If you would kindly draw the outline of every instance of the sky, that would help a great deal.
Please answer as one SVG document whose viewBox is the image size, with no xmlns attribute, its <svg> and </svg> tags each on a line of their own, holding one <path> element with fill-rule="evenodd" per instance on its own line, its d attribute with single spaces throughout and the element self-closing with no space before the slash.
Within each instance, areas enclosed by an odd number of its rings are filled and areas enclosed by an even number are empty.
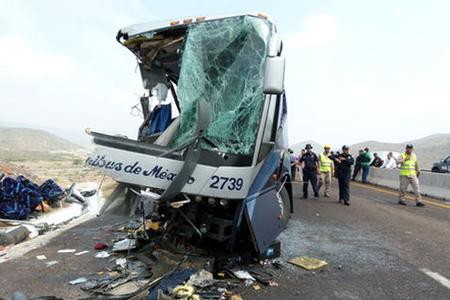
<svg viewBox="0 0 450 300">
<path fill-rule="evenodd" d="M 436 133 L 450 133 L 450 20 L 447 15 L 450 10 L 450 1 L 389 0 L 243 1 L 222 0 L 168 1 L 116 1 L 0 0 L 0 122 L 52 128 L 81 134 L 85 128 L 134 136 L 142 119 L 131 114 L 131 107 L 138 103 L 138 98 L 143 92 L 135 57 L 115 40 L 115 35 L 120 28 L 136 23 L 196 16 L 251 12 L 266 12 L 273 18 L 284 42 L 284 53 L 287 65 L 285 85 L 288 101 L 289 140 L 291 144 L 306 140 L 342 145 L 368 140 L 391 142 L 403 142 Z"/>
</svg>

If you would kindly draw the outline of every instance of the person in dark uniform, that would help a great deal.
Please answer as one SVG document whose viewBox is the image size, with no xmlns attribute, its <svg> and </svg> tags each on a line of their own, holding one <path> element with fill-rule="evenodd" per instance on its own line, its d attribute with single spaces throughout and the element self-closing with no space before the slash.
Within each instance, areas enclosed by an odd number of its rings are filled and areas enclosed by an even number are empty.
<svg viewBox="0 0 450 300">
<path fill-rule="evenodd" d="M 319 160 L 316 154 L 312 152 L 312 147 L 309 143 L 305 146 L 306 152 L 300 157 L 299 162 L 303 164 L 303 182 L 304 180 L 303 187 L 303 198 L 308 199 L 308 183 L 311 182 L 315 198 L 319 197 L 319 194 L 317 182 L 317 175 L 320 174 L 320 167 Z"/>
<path fill-rule="evenodd" d="M 350 205 L 350 193 L 349 186 L 351 178 L 351 168 L 354 163 L 354 159 L 349 152 L 349 147 L 345 145 L 342 148 L 342 153 L 331 158 L 335 161 L 336 173 L 339 185 L 339 203 L 343 203 L 348 206 Z"/>
<path fill-rule="evenodd" d="M 352 179 L 352 181 L 355 181 L 356 178 L 361 169 L 361 163 L 362 155 L 364 152 L 365 151 L 361 149 L 359 150 L 359 154 L 356 158 L 353 174 Z"/>
</svg>

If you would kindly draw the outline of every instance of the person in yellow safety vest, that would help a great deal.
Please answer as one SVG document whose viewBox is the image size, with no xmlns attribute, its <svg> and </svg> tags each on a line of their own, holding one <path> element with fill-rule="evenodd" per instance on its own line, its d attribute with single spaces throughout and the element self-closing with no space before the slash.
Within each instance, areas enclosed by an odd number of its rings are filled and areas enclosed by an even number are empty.
<svg viewBox="0 0 450 300">
<path fill-rule="evenodd" d="M 406 205 L 405 196 L 408 186 L 411 185 L 415 194 L 416 206 L 421 207 L 426 206 L 423 202 L 421 197 L 418 178 L 420 174 L 419 166 L 416 154 L 413 151 L 413 145 L 409 143 L 406 148 L 404 153 L 402 153 L 401 157 L 395 160 L 400 166 L 400 175 L 399 198 L 399 205 Z"/>
<path fill-rule="evenodd" d="M 323 184 L 324 186 L 325 184 L 324 197 L 329 197 L 330 186 L 331 184 L 331 179 L 334 173 L 334 163 L 332 159 L 330 159 L 330 151 L 331 147 L 329 144 L 325 144 L 324 147 L 324 152 L 320 154 L 319 159 L 320 163 L 320 167 L 319 186 L 318 185 L 319 191 Z"/>
</svg>

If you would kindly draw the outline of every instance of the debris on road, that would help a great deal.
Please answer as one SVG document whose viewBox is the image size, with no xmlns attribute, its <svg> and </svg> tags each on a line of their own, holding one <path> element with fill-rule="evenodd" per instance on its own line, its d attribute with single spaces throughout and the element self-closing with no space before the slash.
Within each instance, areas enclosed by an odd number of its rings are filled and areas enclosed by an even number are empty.
<svg viewBox="0 0 450 300">
<path fill-rule="evenodd" d="M 61 249 L 56 252 L 58 253 L 72 253 L 76 252 L 76 249 Z"/>
<path fill-rule="evenodd" d="M 204 270 L 202 270 L 192 275 L 187 282 L 187 285 L 192 286 L 200 287 L 202 288 L 210 286 L 214 284 L 213 274 L 211 272 Z"/>
<path fill-rule="evenodd" d="M 239 279 L 243 280 L 247 280 L 254 281 L 257 280 L 252 276 L 250 275 L 248 271 L 242 270 L 234 269 L 230 271 Z"/>
<path fill-rule="evenodd" d="M 44 255 L 39 255 L 35 257 L 37 258 L 35 259 L 41 260 L 45 260 L 48 258 Z"/>
<path fill-rule="evenodd" d="M 102 251 L 98 253 L 94 256 L 97 258 L 106 258 L 110 256 L 111 254 L 108 252 L 106 251 Z"/>
<path fill-rule="evenodd" d="M 100 243 L 96 243 L 94 247 L 95 250 L 101 250 L 106 248 L 109 246 L 105 243 L 98 242 Z"/>
<path fill-rule="evenodd" d="M 125 258 L 120 258 L 116 259 L 116 265 L 117 265 L 123 268 L 126 268 L 127 264 L 127 259 Z"/>
<path fill-rule="evenodd" d="M 49 267 L 59 263 L 58 261 L 50 261 L 46 263 L 47 267 Z"/>
<path fill-rule="evenodd" d="M 113 245 L 112 251 L 115 252 L 125 251 L 133 249 L 137 248 L 136 247 L 136 240 L 134 239 L 126 238 L 122 240 L 117 242 Z"/>
<path fill-rule="evenodd" d="M 0 245 L 4 246 L 17 244 L 23 241 L 28 238 L 30 232 L 27 227 L 22 225 L 22 226 L 17 227 L 7 232 L 0 232 Z"/>
<path fill-rule="evenodd" d="M 75 285 L 87 282 L 88 281 L 87 278 L 83 277 L 79 277 L 81 278 L 78 278 L 69 282 L 71 285 Z"/>
<path fill-rule="evenodd" d="M 304 268 L 302 269 L 311 270 L 315 270 L 323 267 L 328 265 L 329 264 L 325 261 L 318 259 L 310 257 L 303 256 L 301 257 L 297 257 L 290 260 L 288 262 L 292 264 Z"/>
</svg>

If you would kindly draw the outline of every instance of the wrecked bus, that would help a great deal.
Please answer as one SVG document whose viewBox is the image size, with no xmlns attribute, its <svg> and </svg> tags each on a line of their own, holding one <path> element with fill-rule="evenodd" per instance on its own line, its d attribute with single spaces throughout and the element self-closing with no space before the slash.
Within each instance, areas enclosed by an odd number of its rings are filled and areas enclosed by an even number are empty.
<svg viewBox="0 0 450 300">
<path fill-rule="evenodd" d="M 284 88 L 284 60 L 281 56 L 282 44 L 274 23 L 266 15 L 241 15 L 209 18 L 201 17 L 154 24 L 143 24 L 122 28 L 117 35 L 117 40 L 137 57 L 144 87 L 150 96 L 141 98 L 144 120 L 135 139 L 109 135 L 87 130 L 97 147 L 86 161 L 87 166 L 101 170 L 119 183 L 109 202 L 123 190 L 146 203 L 148 218 L 160 221 L 166 237 L 174 242 L 187 241 L 192 245 L 215 252 L 249 251 L 258 257 L 270 256 L 273 251 L 272 246 L 280 232 L 286 227 L 292 208 L 292 192 L 289 156 L 287 152 L 287 106 Z M 171 111 L 176 111 L 179 115 L 172 119 Z M 172 98 L 168 105 L 164 103 L 166 98 Z"/>
</svg>

